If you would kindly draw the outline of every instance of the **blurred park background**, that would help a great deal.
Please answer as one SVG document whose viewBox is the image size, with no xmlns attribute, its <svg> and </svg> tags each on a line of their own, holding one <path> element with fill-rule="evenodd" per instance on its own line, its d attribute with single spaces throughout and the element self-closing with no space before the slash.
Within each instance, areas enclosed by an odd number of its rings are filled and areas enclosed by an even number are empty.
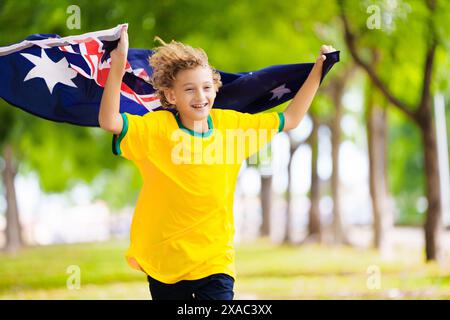
<svg viewBox="0 0 450 320">
<path fill-rule="evenodd" d="M 221 71 L 236 72 L 256 70 L 272 65 L 315 61 L 321 44 L 330 44 L 341 51 L 341 60 L 326 77 L 308 114 L 297 129 L 278 135 L 270 146 L 270 159 L 259 159 L 259 165 L 242 165 L 235 197 L 237 265 L 236 299 L 450 299 L 450 183 L 449 179 L 450 75 L 450 2 L 442 0 L 305 1 L 241 0 L 82 1 L 0 0 L 0 47 L 15 43 L 34 33 L 53 33 L 65 36 L 110 28 L 128 22 L 130 47 L 152 49 L 156 34 L 166 41 L 174 39 L 205 49 L 213 66 Z M 126 265 L 124 254 L 128 244 L 128 232 L 141 181 L 138 171 L 131 162 L 115 157 L 111 151 L 111 136 L 97 128 L 86 128 L 39 119 L 0 100 L 0 167 L 2 174 L 0 192 L 0 299 L 146 299 L 150 298 L 145 276 Z M 79 28 L 69 28 L 69 21 L 78 10 L 81 18 Z M 280 112 L 286 104 L 274 109 Z"/>
</svg>

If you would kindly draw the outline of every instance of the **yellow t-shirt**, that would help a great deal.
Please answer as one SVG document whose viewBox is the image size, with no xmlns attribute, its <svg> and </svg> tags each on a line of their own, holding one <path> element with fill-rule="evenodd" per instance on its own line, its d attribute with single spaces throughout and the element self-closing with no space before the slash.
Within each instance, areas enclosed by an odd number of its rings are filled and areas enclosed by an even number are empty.
<svg viewBox="0 0 450 320">
<path fill-rule="evenodd" d="M 143 116 L 122 113 L 124 124 L 122 132 L 113 138 L 113 153 L 135 162 L 140 171 L 143 183 L 131 223 L 130 246 L 126 254 L 127 260 L 132 267 L 140 269 L 152 277 L 164 283 L 173 283 L 183 280 L 195 280 L 217 273 L 225 273 L 235 278 L 235 269 L 234 264 L 235 254 L 233 242 L 234 235 L 233 198 L 237 176 L 243 160 L 257 151 L 284 128 L 284 114 L 275 112 L 254 114 L 242 113 L 231 110 L 212 109 L 208 118 L 209 131 L 202 133 L 190 130 L 183 126 L 178 116 L 167 110 L 150 112 Z"/>
</svg>

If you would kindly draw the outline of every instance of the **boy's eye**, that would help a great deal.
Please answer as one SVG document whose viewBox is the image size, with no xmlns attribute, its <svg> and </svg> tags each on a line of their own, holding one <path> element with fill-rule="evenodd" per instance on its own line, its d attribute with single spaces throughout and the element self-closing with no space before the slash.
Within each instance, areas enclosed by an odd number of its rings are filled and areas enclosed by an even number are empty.
<svg viewBox="0 0 450 320">
<path fill-rule="evenodd" d="M 191 88 L 188 88 L 184 91 L 192 91 L 195 89 Z M 212 89 L 210 88 L 212 87 L 208 86 L 203 88 L 206 90 Z"/>
</svg>

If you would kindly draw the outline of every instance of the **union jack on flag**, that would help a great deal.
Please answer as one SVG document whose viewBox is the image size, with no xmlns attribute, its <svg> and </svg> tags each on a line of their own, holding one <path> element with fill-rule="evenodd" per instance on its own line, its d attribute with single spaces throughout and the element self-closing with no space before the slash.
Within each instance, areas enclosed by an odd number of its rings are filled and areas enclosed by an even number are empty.
<svg viewBox="0 0 450 320">
<path fill-rule="evenodd" d="M 37 116 L 53 121 L 69 123 L 84 126 L 98 126 L 98 113 L 103 90 L 110 68 L 110 52 L 115 49 L 120 38 L 120 31 L 123 25 L 114 28 L 73 36 L 63 37 L 53 34 L 34 34 L 22 41 L 8 46 L 0 47 L 0 97 L 11 104 Z M 223 85 L 219 91 L 213 107 L 255 113 L 269 109 L 293 98 L 311 71 L 313 63 L 299 63 L 301 64 L 277 65 L 251 72 L 227 73 L 219 70 Z M 154 53 L 150 50 L 129 48 L 128 60 L 121 87 L 120 111 L 138 115 L 161 109 L 160 101 L 149 81 L 152 71 L 147 58 Z M 322 73 L 322 79 L 339 59 L 339 51 L 327 54 Z"/>
</svg>

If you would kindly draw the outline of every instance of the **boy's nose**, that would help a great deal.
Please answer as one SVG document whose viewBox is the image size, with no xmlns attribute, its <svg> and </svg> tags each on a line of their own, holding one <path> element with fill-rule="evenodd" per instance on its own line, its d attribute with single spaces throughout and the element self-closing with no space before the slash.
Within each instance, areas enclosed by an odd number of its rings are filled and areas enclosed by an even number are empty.
<svg viewBox="0 0 450 320">
<path fill-rule="evenodd" d="M 201 103 L 205 102 L 205 95 L 203 91 L 197 91 L 196 98 L 197 101 Z"/>
</svg>

